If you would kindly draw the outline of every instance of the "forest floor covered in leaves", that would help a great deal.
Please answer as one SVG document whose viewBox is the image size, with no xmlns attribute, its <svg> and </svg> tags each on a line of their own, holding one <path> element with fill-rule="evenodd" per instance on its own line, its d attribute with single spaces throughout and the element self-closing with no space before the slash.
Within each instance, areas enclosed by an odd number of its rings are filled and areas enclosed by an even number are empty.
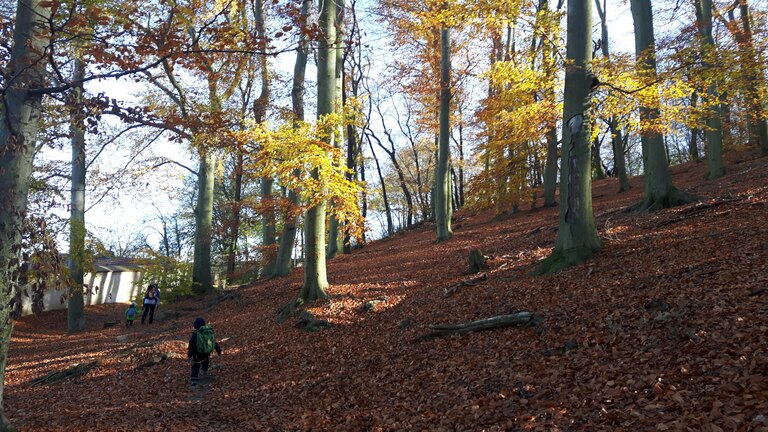
<svg viewBox="0 0 768 432">
<path fill-rule="evenodd" d="M 247 430 L 386 431 L 412 430 L 481 431 L 545 430 L 580 431 L 768 431 L 768 159 L 745 152 L 729 154 L 725 177 L 705 182 L 706 163 L 690 163 L 672 168 L 677 187 L 701 197 L 702 201 L 645 215 L 624 211 L 642 197 L 642 178 L 632 178 L 632 191 L 618 195 L 616 178 L 594 182 L 594 209 L 603 247 L 590 262 L 547 276 L 531 276 L 536 264 L 549 253 L 556 237 L 557 208 L 525 210 L 504 218 L 459 213 L 452 240 L 436 245 L 434 225 L 426 224 L 328 262 L 331 301 L 308 308 L 317 318 L 330 321 L 332 328 L 310 334 L 296 325 L 296 317 L 277 325 L 276 312 L 297 295 L 302 271 L 283 279 L 257 283 L 222 294 L 160 306 L 161 320 L 151 325 L 102 327 L 105 322 L 121 320 L 125 304 L 87 307 L 88 331 L 68 336 L 63 310 L 24 318 L 15 325 L 5 383 L 6 412 L 14 424 L 25 431 Z M 225 354 L 212 358 L 212 382 L 190 389 L 186 344 L 198 314 L 214 325 Z M 455 324 L 519 311 L 537 312 L 543 319 L 539 327 L 514 327 L 422 340 L 432 324 Z M 33 379 L 78 363 L 96 362 L 86 374 L 55 384 L 32 383 Z M 478 275 L 464 275 L 468 253 L 477 247 L 490 257 L 485 279 L 463 284 Z M 382 301 L 366 308 L 370 300 Z"/>
</svg>

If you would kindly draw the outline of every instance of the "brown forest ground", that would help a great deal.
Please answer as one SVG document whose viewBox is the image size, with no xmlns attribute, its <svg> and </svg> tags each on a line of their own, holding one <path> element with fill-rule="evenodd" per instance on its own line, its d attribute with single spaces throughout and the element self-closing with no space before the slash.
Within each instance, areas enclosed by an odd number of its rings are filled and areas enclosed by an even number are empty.
<svg viewBox="0 0 768 432">
<path fill-rule="evenodd" d="M 209 298 L 162 306 L 167 318 L 150 326 L 101 328 L 104 322 L 121 318 L 125 305 L 104 305 L 87 308 L 89 328 L 79 335 L 66 335 L 62 310 L 20 320 L 14 332 L 6 378 L 6 413 L 21 430 L 318 430 L 513 430 L 644 431 L 649 430 L 768 431 L 768 304 L 768 282 L 768 160 L 745 152 L 729 154 L 726 177 L 704 182 L 705 163 L 691 163 L 673 168 L 676 186 L 702 197 L 701 202 L 648 214 L 622 212 L 642 195 L 642 178 L 633 178 L 630 193 L 618 194 L 615 178 L 594 182 L 594 208 L 603 248 L 591 261 L 550 276 L 530 276 L 536 262 L 548 254 L 556 235 L 557 209 L 523 211 L 499 221 L 487 215 L 459 215 L 453 240 L 436 245 L 434 227 L 428 224 L 330 261 L 331 304 L 311 307 L 313 313 L 334 323 L 332 329 L 310 334 L 294 326 L 295 319 L 279 326 L 275 321 L 276 311 L 296 295 L 301 281 L 300 270 L 289 277 L 239 288 L 235 297 L 208 308 Z M 189 368 L 185 360 L 186 343 L 195 315 L 203 315 L 224 339 L 224 356 L 213 358 L 214 382 L 194 390 L 187 386 Z M 517 327 L 418 341 L 431 324 L 457 323 L 522 310 L 539 312 L 544 318 L 541 330 Z M 444 290 L 471 276 L 463 275 L 466 257 L 476 247 L 492 257 L 487 280 L 473 286 L 461 286 L 446 296 Z M 58 384 L 34 386 L 29 380 L 75 363 L 98 359 L 98 366 L 85 376 Z M 168 361 L 137 371 L 135 367 L 157 352 L 172 352 Z M 384 296 L 387 300 L 368 313 L 362 310 L 364 302 Z M 144 348 L 125 351 L 144 342 Z"/>
</svg>

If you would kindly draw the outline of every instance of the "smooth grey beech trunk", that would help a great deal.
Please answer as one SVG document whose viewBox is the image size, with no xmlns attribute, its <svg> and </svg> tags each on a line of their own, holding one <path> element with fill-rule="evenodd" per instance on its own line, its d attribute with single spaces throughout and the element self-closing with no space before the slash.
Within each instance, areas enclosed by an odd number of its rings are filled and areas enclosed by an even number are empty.
<svg viewBox="0 0 768 432">
<path fill-rule="evenodd" d="M 763 156 L 768 155 L 768 123 L 765 115 L 764 102 L 760 98 L 761 90 L 765 88 L 766 84 L 763 78 L 765 65 L 765 61 L 755 47 L 750 9 L 748 0 L 739 0 L 741 28 L 737 33 L 737 40 L 740 46 L 742 61 L 746 84 L 746 89 L 748 112 L 749 143 L 759 148 Z"/>
<path fill-rule="evenodd" d="M 601 246 L 595 225 L 592 207 L 591 178 L 591 100 L 593 77 L 592 71 L 591 8 L 592 0 L 569 0 L 567 8 L 567 34 L 562 146 L 560 187 L 559 228 L 556 243 L 551 256 L 544 260 L 539 269 L 539 273 L 551 273 L 568 266 L 579 264 L 590 258 Z"/>
<path fill-rule="evenodd" d="M 441 59 L 440 78 L 439 139 L 437 153 L 437 163 L 435 169 L 435 188 L 433 208 L 437 227 L 437 241 L 441 242 L 450 239 L 452 235 L 451 224 L 451 193 L 449 169 L 450 165 L 450 111 L 451 89 L 450 37 L 448 28 L 441 28 L 440 33 Z"/>
<path fill-rule="evenodd" d="M 201 294 L 214 290 L 211 268 L 211 250 L 212 234 L 213 200 L 215 176 L 216 156 L 214 150 L 201 149 L 198 172 L 198 193 L 196 206 L 194 211 L 195 219 L 195 235 L 192 280 L 194 293 Z"/>
<path fill-rule="evenodd" d="M 46 22 L 50 15 L 50 8 L 40 6 L 40 0 L 19 0 L 17 4 L 10 60 L 3 72 L 7 74 L 6 91 L 3 97 L 4 108 L 0 110 L 0 406 L 0 432 L 16 430 L 5 415 L 5 405 L 3 401 L 4 377 L 8 356 L 8 349 L 13 328 L 12 308 L 14 299 L 19 291 L 18 281 L 15 275 L 18 265 L 24 217 L 27 209 L 29 182 L 41 118 L 42 92 L 32 91 L 45 86 Z"/>
<path fill-rule="evenodd" d="M 614 164 L 614 174 L 619 180 L 619 192 L 624 192 L 631 188 L 628 177 L 626 167 L 625 151 L 622 138 L 622 132 L 619 127 L 617 118 L 612 116 L 608 121 L 609 129 L 611 133 L 611 140 Z M 595 4 L 601 21 L 601 48 L 603 57 L 610 58 L 610 50 L 607 20 L 606 0 L 603 0 L 602 6 L 599 0 L 595 0 Z"/>
<path fill-rule="evenodd" d="M 326 201 L 322 200 L 307 211 L 305 218 L 305 243 L 304 282 L 299 295 L 298 302 L 304 303 L 328 297 L 326 290 L 328 285 L 327 279 L 325 246 L 326 236 Z M 335 0 L 322 1 L 319 17 L 321 36 L 318 44 L 317 65 L 317 114 L 318 118 L 335 112 L 336 86 L 335 75 L 336 57 L 335 53 L 336 31 L 336 4 Z M 314 169 L 310 175 L 317 181 L 320 177 L 319 169 Z M 333 145 L 334 137 L 332 132 L 329 144 Z"/>
<path fill-rule="evenodd" d="M 308 54 L 308 36 L 302 30 L 297 47 L 291 92 L 292 110 L 296 121 L 304 121 L 304 101 L 306 66 Z M 283 231 L 281 235 L 276 259 L 274 276 L 284 276 L 289 274 L 291 270 L 291 260 L 297 232 L 298 215 L 294 212 L 284 215 L 283 226 Z M 311 0 L 304 0 L 302 4 L 301 15 L 302 22 L 306 23 L 312 2 Z M 297 207 L 299 203 L 299 197 L 295 190 L 289 189 L 288 196 L 293 206 Z"/>
<path fill-rule="evenodd" d="M 73 115 L 71 121 L 71 175 L 70 228 L 68 265 L 73 284 L 70 288 L 67 303 L 67 328 L 70 333 L 82 331 L 85 327 L 84 306 L 84 271 L 85 249 L 85 198 L 86 176 L 85 132 L 83 128 L 83 119 L 78 115 Z M 78 103 L 82 100 L 84 91 L 82 81 L 85 75 L 85 64 L 81 58 L 76 58 L 74 62 L 75 82 L 72 100 Z"/>
<path fill-rule="evenodd" d="M 707 160 L 709 169 L 707 179 L 713 179 L 720 177 L 725 173 L 722 156 L 723 150 L 723 133 L 722 122 L 718 108 L 720 104 L 720 96 L 716 82 L 716 78 L 712 75 L 714 71 L 712 60 L 716 49 L 712 33 L 712 0 L 697 0 L 697 14 L 699 34 L 702 42 L 701 49 L 701 56 L 704 68 L 708 73 L 709 82 L 704 99 L 711 104 L 707 110 L 706 125 L 707 123 L 706 138 Z"/>
<path fill-rule="evenodd" d="M 674 187 L 668 165 L 666 151 L 662 135 L 648 128 L 644 128 L 641 133 L 644 172 L 645 190 L 643 201 L 636 206 L 639 211 L 650 211 L 690 202 L 692 198 Z M 647 80 L 652 81 L 656 79 L 655 41 L 653 26 L 653 16 L 650 0 L 631 0 L 631 7 L 635 31 L 635 42 L 637 65 L 641 73 Z M 646 124 L 654 124 L 659 116 L 659 106 L 640 106 L 640 120 Z"/>
<path fill-rule="evenodd" d="M 344 0 L 336 0 L 337 5 L 336 10 L 335 60 L 335 71 L 334 75 L 335 79 L 336 110 L 339 114 L 343 113 L 343 101 L 344 75 L 343 71 L 344 67 L 344 46 L 343 42 L 344 32 Z M 343 228 L 338 220 L 335 216 L 330 216 L 329 231 L 327 250 L 327 258 L 333 258 L 343 251 Z M 344 137 L 344 129 L 343 122 L 340 122 L 337 132 L 334 138 L 335 147 L 339 149 L 343 149 Z"/>
</svg>

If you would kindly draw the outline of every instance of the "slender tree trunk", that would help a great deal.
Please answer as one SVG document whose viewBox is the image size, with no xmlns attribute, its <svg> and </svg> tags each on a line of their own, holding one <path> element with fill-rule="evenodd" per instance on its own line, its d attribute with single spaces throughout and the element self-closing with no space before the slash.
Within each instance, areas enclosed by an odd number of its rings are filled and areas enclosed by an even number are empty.
<svg viewBox="0 0 768 432">
<path fill-rule="evenodd" d="M 67 328 L 70 333 L 78 332 L 85 329 L 84 304 L 84 280 L 85 242 L 85 203 L 86 165 L 84 120 L 81 105 L 84 91 L 82 81 L 85 76 L 85 63 L 79 57 L 74 60 L 75 82 L 78 82 L 73 89 L 73 101 L 75 101 L 75 111 L 72 115 L 71 124 L 71 148 L 72 152 L 71 161 L 70 240 L 69 248 L 68 265 L 73 285 L 69 290 L 69 295 L 67 303 Z"/>
<path fill-rule="evenodd" d="M 262 177 L 260 186 L 261 198 L 261 202 L 263 210 L 262 235 L 262 263 L 260 271 L 262 277 L 269 277 L 274 274 L 276 262 L 277 249 L 276 236 L 276 225 L 275 210 L 273 196 L 273 179 L 269 177 Z"/>
<path fill-rule="evenodd" d="M 236 155 L 233 184 L 233 207 L 231 211 L 231 220 L 230 233 L 227 246 L 227 268 L 226 270 L 228 282 L 233 282 L 236 265 L 237 254 L 240 223 L 240 216 L 242 200 L 243 157 L 243 152 L 238 149 Z"/>
<path fill-rule="evenodd" d="M 558 132 L 556 124 L 551 124 L 546 134 L 547 149 L 544 170 L 544 180 L 543 184 L 544 194 L 544 207 L 549 207 L 557 204 L 555 196 L 557 187 L 558 161 Z M 555 69 L 557 54 L 556 50 L 551 46 L 552 42 L 548 40 L 543 42 L 542 49 L 542 64 L 544 73 L 548 80 L 547 87 L 544 91 L 544 97 L 548 100 L 555 101 L 556 70 Z M 539 9 L 550 13 L 547 0 L 542 0 Z"/>
<path fill-rule="evenodd" d="M 344 0 L 335 0 L 337 4 L 336 17 L 335 64 L 336 110 L 341 115 L 343 111 L 343 104 L 345 87 L 344 84 L 344 46 L 343 42 L 344 22 Z M 329 259 L 333 258 L 343 251 L 343 228 L 338 220 L 335 216 L 331 216 L 330 220 L 328 244 L 327 255 Z M 344 142 L 344 129 L 343 122 L 340 122 L 334 142 L 337 148 L 342 149 Z"/>
<path fill-rule="evenodd" d="M 629 190 L 631 186 L 628 179 L 624 154 L 625 152 L 621 135 L 622 133 L 619 127 L 617 118 L 612 116 L 608 121 L 611 137 L 612 148 L 614 161 L 614 171 L 619 180 L 619 192 L 623 192 Z M 601 46 L 603 57 L 610 58 L 610 51 L 607 21 L 607 9 L 606 1 L 604 0 L 601 7 L 600 0 L 595 0 L 595 2 L 601 22 Z"/>
<path fill-rule="evenodd" d="M 707 126 L 706 137 L 707 158 L 709 170 L 707 179 L 714 179 L 722 176 L 725 172 L 722 159 L 723 145 L 723 131 L 721 117 L 718 108 L 720 104 L 720 98 L 712 65 L 715 54 L 715 46 L 712 34 L 712 0 L 697 0 L 697 9 L 699 32 L 702 39 L 702 49 L 701 56 L 709 83 L 706 92 L 706 101 L 709 105 L 706 122 Z"/>
<path fill-rule="evenodd" d="M 605 179 L 606 175 L 602 164 L 602 160 L 600 154 L 601 140 L 596 136 L 593 141 L 593 147 L 592 152 L 593 158 L 592 162 L 593 166 L 593 180 L 600 180 Z"/>
<path fill-rule="evenodd" d="M 29 91 L 45 86 L 45 47 L 47 43 L 46 23 L 50 15 L 50 8 L 42 7 L 39 0 L 18 0 L 13 35 L 13 46 L 8 67 L 4 72 L 8 78 L 3 107 L 0 111 L 0 198 L 0 327 L 0 379 L 0 431 L 11 431 L 15 429 L 6 416 L 3 400 L 4 374 L 7 363 L 9 343 L 13 329 L 12 308 L 12 299 L 16 298 L 19 288 L 16 273 L 22 236 L 24 217 L 26 213 L 29 182 L 41 119 L 42 94 Z"/>
<path fill-rule="evenodd" d="M 764 60 L 755 48 L 752 27 L 750 10 L 748 0 L 739 0 L 740 18 L 741 23 L 740 40 L 742 62 L 745 73 L 747 103 L 748 107 L 748 115 L 749 143 L 759 148 L 763 156 L 768 155 L 768 125 L 765 115 L 764 103 L 761 99 L 761 90 L 765 89 L 764 72 Z"/>
<path fill-rule="evenodd" d="M 637 206 L 640 211 L 650 211 L 690 202 L 691 198 L 674 187 L 668 166 L 663 137 L 657 132 L 647 126 L 656 122 L 659 116 L 659 106 L 644 106 L 640 108 L 640 120 L 646 125 L 641 131 L 645 184 L 645 193 L 643 201 Z M 655 38 L 653 28 L 653 16 L 650 0 L 631 0 L 631 7 L 635 30 L 635 41 L 637 61 L 642 75 L 649 80 L 656 80 Z"/>
<path fill-rule="evenodd" d="M 371 148 L 372 155 L 374 159 L 382 189 L 382 193 L 385 209 L 385 214 L 387 222 L 387 235 L 391 237 L 394 233 L 394 226 L 393 222 L 391 209 L 387 193 L 386 186 L 382 173 L 379 161 L 373 148 L 373 144 L 369 138 L 369 145 Z"/>
<path fill-rule="evenodd" d="M 327 280 L 325 246 L 325 231 L 326 203 L 323 199 L 308 210 L 305 219 L 305 249 L 304 282 L 299 297 L 299 301 L 304 303 L 327 297 Z M 319 118 L 335 112 L 336 86 L 335 76 L 336 62 L 335 49 L 334 45 L 336 41 L 336 0 L 329 0 L 321 3 L 319 21 L 322 34 L 318 44 L 317 67 L 317 114 Z M 319 180 L 321 175 L 316 168 L 311 174 L 314 179 Z M 332 133 L 330 145 L 334 145 L 334 137 Z"/>
<path fill-rule="evenodd" d="M 296 238 L 297 231 L 298 215 L 296 210 L 300 201 L 296 192 L 291 188 L 288 193 L 293 209 L 285 215 L 275 267 L 275 276 L 284 276 L 289 274 L 291 269 L 291 260 Z M 291 97 L 293 113 L 296 121 L 304 121 L 304 110 L 305 76 L 308 51 L 308 37 L 302 30 L 297 48 L 294 69 Z M 301 21 L 305 24 L 309 14 L 309 10 L 312 4 L 311 0 L 303 0 L 301 11 Z M 294 175 L 300 175 L 297 171 Z"/>
<path fill-rule="evenodd" d="M 198 171 L 198 190 L 197 203 L 195 209 L 195 237 L 193 271 L 192 277 L 193 285 L 193 291 L 199 295 L 213 290 L 213 281 L 211 269 L 212 218 L 213 214 L 213 196 L 214 190 L 216 157 L 214 151 L 202 149 L 200 153 L 200 161 Z"/>
<path fill-rule="evenodd" d="M 691 136 L 689 142 L 688 149 L 690 157 L 694 160 L 698 160 L 700 158 L 698 146 L 698 139 L 700 132 L 699 128 L 693 126 L 690 131 Z M 698 101 L 698 91 L 697 89 L 692 92 L 690 103 L 692 109 L 696 108 Z"/>
<path fill-rule="evenodd" d="M 450 215 L 451 211 L 451 197 L 449 168 L 450 164 L 450 112 L 451 90 L 451 74 L 449 29 L 445 27 L 441 29 L 441 56 L 440 89 L 439 136 L 438 155 L 435 173 L 435 194 L 434 205 L 437 230 L 437 241 L 441 242 L 450 239 L 452 235 Z"/>
<path fill-rule="evenodd" d="M 550 273 L 568 266 L 579 264 L 590 258 L 600 247 L 600 242 L 595 225 L 592 207 L 590 138 L 592 121 L 591 116 L 591 98 L 593 77 L 591 69 L 592 54 L 591 25 L 591 0 L 569 0 L 567 18 L 567 43 L 564 106 L 563 148 L 561 163 L 560 194 L 561 199 L 558 236 L 552 255 L 543 262 L 539 270 L 543 273 Z"/>
</svg>

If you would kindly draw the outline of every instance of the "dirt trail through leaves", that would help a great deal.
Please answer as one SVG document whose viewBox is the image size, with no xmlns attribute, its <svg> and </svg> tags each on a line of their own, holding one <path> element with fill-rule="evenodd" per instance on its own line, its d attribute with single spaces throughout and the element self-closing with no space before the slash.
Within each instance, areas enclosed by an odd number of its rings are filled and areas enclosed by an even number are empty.
<svg viewBox="0 0 768 432">
<path fill-rule="evenodd" d="M 102 323 L 120 318 L 124 304 L 88 307 L 89 328 L 83 334 L 67 335 L 62 310 L 24 318 L 15 327 L 6 379 L 6 411 L 16 426 L 28 431 L 65 430 L 323 430 L 525 430 L 644 431 L 649 430 L 768 431 L 768 202 L 768 159 L 740 152 L 730 155 L 725 178 L 704 182 L 705 163 L 693 163 L 673 168 L 676 186 L 703 198 L 700 202 L 647 215 L 622 211 L 642 196 L 642 178 L 633 178 L 631 192 L 619 195 L 615 178 L 594 183 L 594 209 L 604 247 L 591 261 L 550 276 L 529 276 L 538 261 L 548 255 L 556 236 L 557 208 L 523 211 L 499 221 L 487 215 L 458 215 L 454 239 L 436 245 L 434 225 L 427 224 L 329 262 L 332 303 L 310 307 L 316 318 L 329 320 L 334 327 L 312 334 L 293 326 L 295 320 L 276 325 L 275 312 L 297 294 L 302 274 L 240 288 L 238 294 L 208 309 L 208 298 L 160 307 L 174 310 L 165 321 L 145 326 L 102 328 Z M 202 391 L 189 389 L 186 344 L 196 315 L 205 316 L 223 339 L 224 356 L 211 358 L 215 379 Z M 431 324 L 451 324 L 528 310 L 543 315 L 541 329 L 517 327 L 418 341 Z M 461 285 L 466 257 L 476 247 L 491 257 L 486 280 Z M 51 371 L 90 361 L 99 362 L 86 375 L 57 384 L 37 385 L 30 381 Z M 137 371 L 137 366 L 164 354 L 169 357 Z"/>
</svg>

